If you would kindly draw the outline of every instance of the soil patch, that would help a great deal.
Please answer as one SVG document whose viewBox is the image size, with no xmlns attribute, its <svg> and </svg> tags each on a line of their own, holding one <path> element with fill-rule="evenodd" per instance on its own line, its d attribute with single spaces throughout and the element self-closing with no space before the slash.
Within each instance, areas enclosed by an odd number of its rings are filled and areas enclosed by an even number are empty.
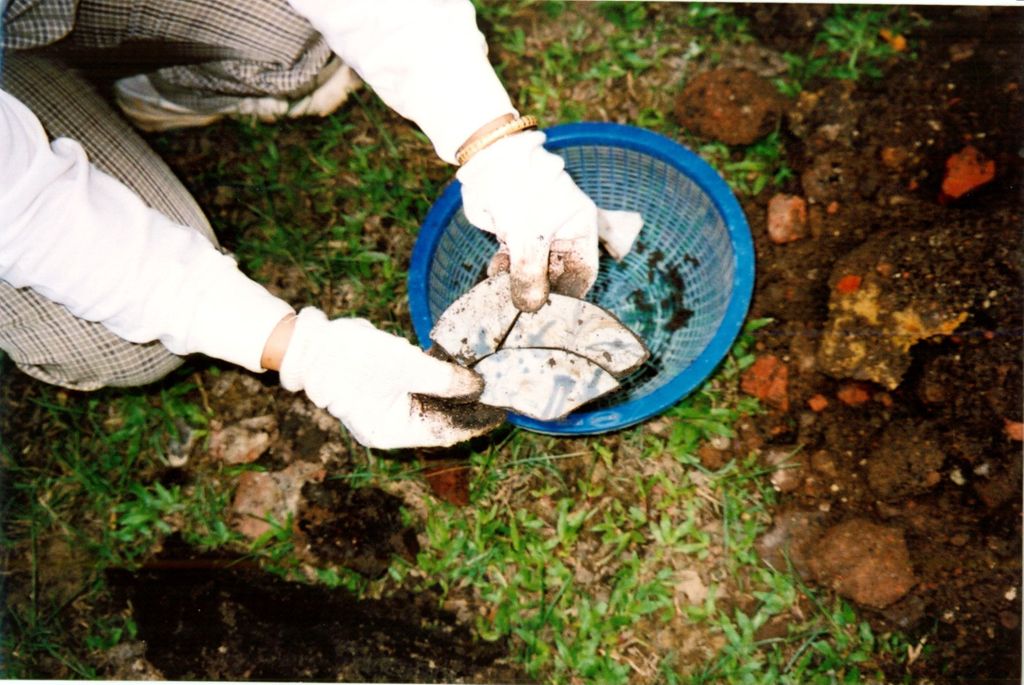
<svg viewBox="0 0 1024 685">
<path fill-rule="evenodd" d="M 520 673 L 500 662 L 505 655 L 500 645 L 475 640 L 467 628 L 457 624 L 452 614 L 438 609 L 439 598 L 431 593 L 360 600 L 345 590 L 287 582 L 254 568 L 241 568 L 227 560 L 205 559 L 178 550 L 176 563 L 158 560 L 137 573 L 111 571 L 107 578 L 114 593 L 131 606 L 139 637 L 145 644 L 145 661 L 170 680 L 401 682 L 524 682 Z"/>
<path fill-rule="evenodd" d="M 782 127 L 795 176 L 782 191 L 807 199 L 807 233 L 790 240 L 771 240 L 767 197 L 744 201 L 757 249 L 758 279 L 750 315 L 775 319 L 759 336 L 757 364 L 748 372 L 745 389 L 762 397 L 773 411 L 753 421 L 763 439 L 766 466 L 776 450 L 802 452 L 772 482 L 782 494 L 773 529 L 760 543 L 764 556 L 785 564 L 784 549 L 800 574 L 855 601 L 876 630 L 899 629 L 913 640 L 926 639 L 931 653 L 910 666 L 913 676 L 939 682 L 1020 682 L 1021 441 L 1016 437 L 1022 411 L 1022 274 L 1021 135 L 1020 52 L 1024 39 L 1024 14 L 992 8 L 924 9 L 930 25 L 920 32 L 919 60 L 899 64 L 880 81 L 822 83 L 789 104 Z M 984 180 L 955 199 L 942 183 L 969 142 L 983 161 Z M 753 15 L 777 25 L 793 13 L 766 9 Z M 801 36 L 778 25 L 785 44 Z"/>
</svg>

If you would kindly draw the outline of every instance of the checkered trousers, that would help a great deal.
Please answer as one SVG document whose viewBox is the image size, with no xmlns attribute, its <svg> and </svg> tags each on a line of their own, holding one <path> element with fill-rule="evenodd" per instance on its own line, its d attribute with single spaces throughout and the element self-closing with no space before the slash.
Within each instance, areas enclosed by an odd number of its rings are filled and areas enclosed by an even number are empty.
<svg viewBox="0 0 1024 685">
<path fill-rule="evenodd" d="M 171 170 L 109 104 L 71 67 L 81 50 L 107 50 L 124 61 L 123 45 L 140 42 L 167 43 L 166 53 L 184 66 L 169 66 L 149 75 L 161 92 L 171 88 L 187 97 L 173 99 L 185 105 L 191 95 L 209 105 L 211 97 L 234 98 L 240 96 L 301 94 L 313 89 L 317 74 L 331 56 L 326 44 L 305 20 L 294 14 L 283 0 L 10 0 L 3 15 L 5 51 L 0 85 L 35 113 L 51 138 L 67 136 L 80 142 L 95 165 L 125 183 L 149 204 L 181 224 L 194 227 L 216 242 L 207 218 Z M 16 289 L 0 281 L 0 348 L 26 373 L 45 382 L 80 390 L 145 384 L 161 378 L 183 362 L 158 343 L 134 344 L 119 338 L 99 324 L 76 319 L 66 309 L 28 289 Z M 55 42 L 43 49 L 23 49 Z M 73 21 L 69 32 L 63 28 L 66 21 Z"/>
</svg>

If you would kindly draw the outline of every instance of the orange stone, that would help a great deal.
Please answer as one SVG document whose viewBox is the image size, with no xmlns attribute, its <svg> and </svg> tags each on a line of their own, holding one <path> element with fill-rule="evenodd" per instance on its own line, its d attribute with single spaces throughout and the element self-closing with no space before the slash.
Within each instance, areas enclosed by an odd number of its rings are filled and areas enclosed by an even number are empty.
<svg viewBox="0 0 1024 685">
<path fill-rule="evenodd" d="M 1004 419 L 1004 430 L 1007 436 L 1012 440 L 1019 442 L 1024 441 L 1024 423 Z"/>
<path fill-rule="evenodd" d="M 754 364 L 746 370 L 741 378 L 741 388 L 744 392 L 757 398 L 767 404 L 783 411 L 788 411 L 789 407 L 788 396 L 788 368 L 777 356 L 768 354 L 758 357 Z"/>
<path fill-rule="evenodd" d="M 829 404 L 828 398 L 821 394 L 816 394 L 809 399 L 807 403 L 810 409 L 815 412 L 822 412 Z"/>
<path fill-rule="evenodd" d="M 848 383 L 841 387 L 837 393 L 837 397 L 840 401 L 849 406 L 858 406 L 870 401 L 870 395 L 866 388 L 860 383 Z"/>
<path fill-rule="evenodd" d="M 908 157 L 907 151 L 901 147 L 887 146 L 882 149 L 880 155 L 882 163 L 887 167 L 894 170 L 900 169 L 904 164 Z"/>
<path fill-rule="evenodd" d="M 846 275 L 839 279 L 836 285 L 836 290 L 841 293 L 848 294 L 857 291 L 860 287 L 862 280 L 861 276 L 857 275 Z"/>
<path fill-rule="evenodd" d="M 955 199 L 991 181 L 995 176 L 995 162 L 987 158 L 974 146 L 968 145 L 959 152 L 949 157 L 946 162 L 946 175 L 942 183 L 941 192 L 946 198 Z"/>
<path fill-rule="evenodd" d="M 907 39 L 901 34 L 895 34 L 889 29 L 881 29 L 878 34 L 884 41 L 890 45 L 894 51 L 899 52 L 905 51 L 907 47 Z"/>
</svg>

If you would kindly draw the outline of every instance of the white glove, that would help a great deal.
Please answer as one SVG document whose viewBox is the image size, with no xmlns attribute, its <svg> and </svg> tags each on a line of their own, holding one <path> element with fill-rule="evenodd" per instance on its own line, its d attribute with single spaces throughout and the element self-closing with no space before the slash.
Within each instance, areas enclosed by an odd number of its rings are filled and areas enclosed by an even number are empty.
<svg viewBox="0 0 1024 685">
<path fill-rule="evenodd" d="M 281 363 L 280 382 L 288 391 L 304 390 L 311 401 L 340 419 L 356 440 L 365 446 L 387 449 L 410 447 L 449 446 L 487 432 L 503 420 L 504 413 L 485 410 L 494 420 L 465 422 L 438 408 L 438 402 L 422 401 L 419 395 L 462 401 L 471 409 L 479 408 L 471 403 L 483 390 L 483 378 L 468 369 L 433 358 L 403 339 L 379 330 L 366 320 L 345 318 L 329 321 L 324 313 L 314 308 L 305 308 L 298 315 L 291 338 Z"/>
<path fill-rule="evenodd" d="M 463 206 L 467 219 L 477 227 L 496 236 L 501 245 L 488 270 L 489 276 L 508 269 L 511 277 L 513 302 L 522 311 L 536 311 L 544 304 L 550 290 L 577 298 L 583 297 L 595 281 L 598 269 L 598 227 L 600 222 L 613 232 L 620 229 L 635 235 L 643 221 L 636 212 L 608 212 L 600 209 L 583 193 L 564 169 L 564 159 L 543 149 L 546 136 L 540 131 L 527 131 L 499 140 L 474 155 L 457 173 L 462 189 Z"/>
</svg>

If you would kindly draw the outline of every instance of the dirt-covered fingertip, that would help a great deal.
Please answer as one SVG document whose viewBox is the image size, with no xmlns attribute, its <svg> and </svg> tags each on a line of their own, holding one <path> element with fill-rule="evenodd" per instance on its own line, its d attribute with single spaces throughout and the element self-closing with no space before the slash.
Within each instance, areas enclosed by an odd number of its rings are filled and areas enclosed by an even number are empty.
<svg viewBox="0 0 1024 685">
<path fill-rule="evenodd" d="M 534 279 L 517 279 L 513 276 L 511 291 L 513 304 L 522 312 L 534 312 L 540 309 L 548 299 L 549 287 L 546 278 Z"/>
</svg>

